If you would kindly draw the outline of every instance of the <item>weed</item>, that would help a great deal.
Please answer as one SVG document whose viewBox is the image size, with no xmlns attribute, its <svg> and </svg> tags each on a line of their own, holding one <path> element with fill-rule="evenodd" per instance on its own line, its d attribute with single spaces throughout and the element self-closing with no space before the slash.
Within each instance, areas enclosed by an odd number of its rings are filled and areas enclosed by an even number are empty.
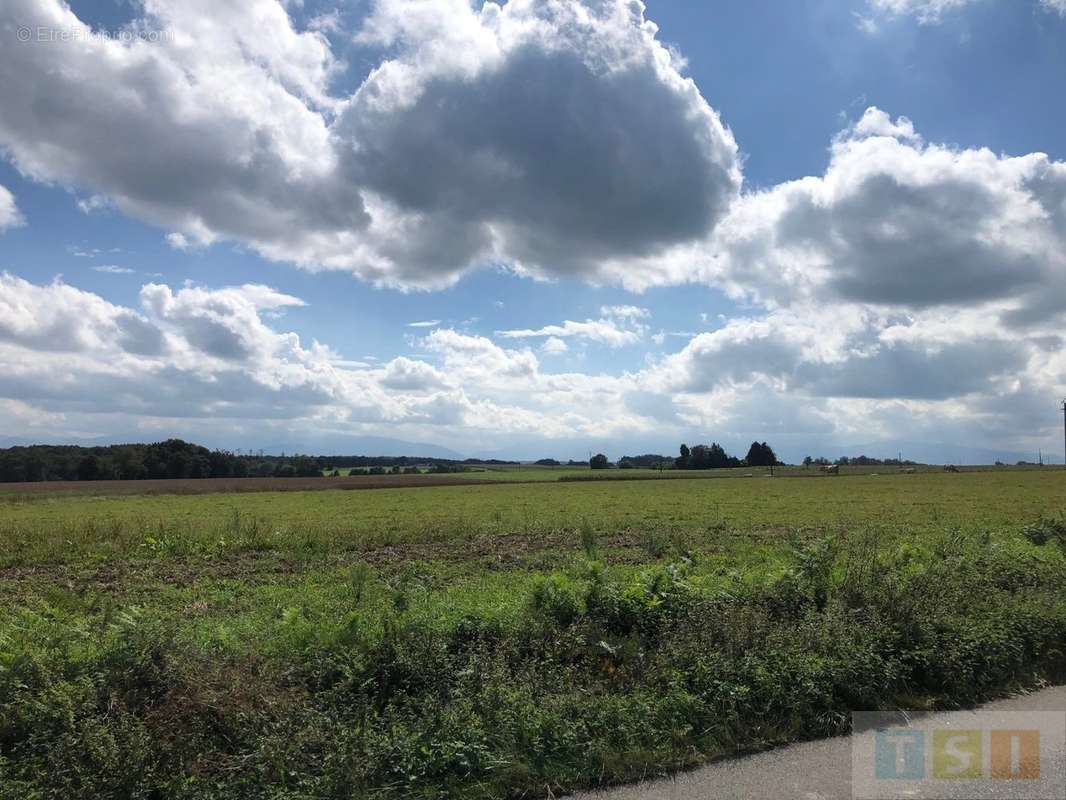
<svg viewBox="0 0 1066 800">
<path fill-rule="evenodd" d="M 1053 541 L 1066 548 L 1066 522 L 1061 517 L 1058 519 L 1042 518 L 1023 527 L 1022 532 L 1023 536 L 1035 545 L 1041 546 Z"/>
<path fill-rule="evenodd" d="M 581 520 L 580 529 L 580 540 L 581 546 L 586 556 L 590 560 L 595 560 L 598 554 L 598 537 L 590 519 L 586 518 Z"/>
</svg>

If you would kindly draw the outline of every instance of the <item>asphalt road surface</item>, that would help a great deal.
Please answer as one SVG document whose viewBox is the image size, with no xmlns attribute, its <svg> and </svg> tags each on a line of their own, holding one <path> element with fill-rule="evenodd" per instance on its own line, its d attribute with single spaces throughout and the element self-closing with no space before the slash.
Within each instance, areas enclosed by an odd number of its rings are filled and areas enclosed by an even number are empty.
<svg viewBox="0 0 1066 800">
<path fill-rule="evenodd" d="M 852 736 L 792 745 L 752 756 L 719 762 L 672 778 L 598 792 L 583 793 L 573 796 L 581 800 L 788 800 L 852 800 Z M 1019 712 L 1058 712 L 1066 724 L 1066 687 L 1054 687 L 1027 695 L 988 704 L 977 711 L 951 712 L 929 715 L 920 725 L 947 729 L 996 728 L 997 714 L 1007 728 L 1018 728 Z M 967 800 L 1046 797 L 1047 785 L 1040 791 L 1034 790 L 1031 781 L 984 780 L 977 783 L 939 780 L 925 782 L 894 796 L 911 799 L 952 797 Z M 1041 765 L 1044 778 L 1066 773 L 1066 751 L 1057 743 Z M 1056 779 L 1052 795 L 1066 800 L 1066 791 Z M 1045 715 L 1031 714 L 1033 718 L 1050 719 Z"/>
</svg>

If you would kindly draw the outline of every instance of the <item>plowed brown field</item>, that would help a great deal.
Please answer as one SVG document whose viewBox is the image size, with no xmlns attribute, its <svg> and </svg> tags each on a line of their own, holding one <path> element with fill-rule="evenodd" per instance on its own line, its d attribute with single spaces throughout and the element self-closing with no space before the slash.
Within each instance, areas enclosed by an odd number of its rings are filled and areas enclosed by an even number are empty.
<svg viewBox="0 0 1066 800">
<path fill-rule="evenodd" d="M 15 495 L 41 494 L 142 495 L 165 494 L 194 494 L 324 490 L 348 490 L 485 484 L 507 482 L 498 480 L 484 480 L 456 475 L 402 475 L 335 477 L 279 478 L 270 477 L 136 480 L 62 481 L 0 483 L 0 494 Z"/>
</svg>

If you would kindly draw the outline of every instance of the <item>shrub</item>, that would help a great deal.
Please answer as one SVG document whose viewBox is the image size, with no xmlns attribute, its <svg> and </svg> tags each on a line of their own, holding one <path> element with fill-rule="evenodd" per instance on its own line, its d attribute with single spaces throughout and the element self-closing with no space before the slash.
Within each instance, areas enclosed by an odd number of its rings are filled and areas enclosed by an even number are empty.
<svg viewBox="0 0 1066 800">
<path fill-rule="evenodd" d="M 576 588 L 572 582 L 559 575 L 539 576 L 534 581 L 531 594 L 531 606 L 538 613 L 560 627 L 568 627 L 576 621 L 583 611 L 582 604 Z"/>
</svg>

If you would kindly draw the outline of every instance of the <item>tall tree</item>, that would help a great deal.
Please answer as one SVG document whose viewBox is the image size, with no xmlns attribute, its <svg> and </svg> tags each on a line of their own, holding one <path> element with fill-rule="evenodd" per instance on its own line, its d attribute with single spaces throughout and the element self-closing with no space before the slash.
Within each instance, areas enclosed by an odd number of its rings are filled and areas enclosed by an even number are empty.
<svg viewBox="0 0 1066 800">
<path fill-rule="evenodd" d="M 773 449 L 765 442 L 761 443 L 757 442 L 752 442 L 745 460 L 748 466 L 774 466 L 779 463 Z"/>
</svg>

